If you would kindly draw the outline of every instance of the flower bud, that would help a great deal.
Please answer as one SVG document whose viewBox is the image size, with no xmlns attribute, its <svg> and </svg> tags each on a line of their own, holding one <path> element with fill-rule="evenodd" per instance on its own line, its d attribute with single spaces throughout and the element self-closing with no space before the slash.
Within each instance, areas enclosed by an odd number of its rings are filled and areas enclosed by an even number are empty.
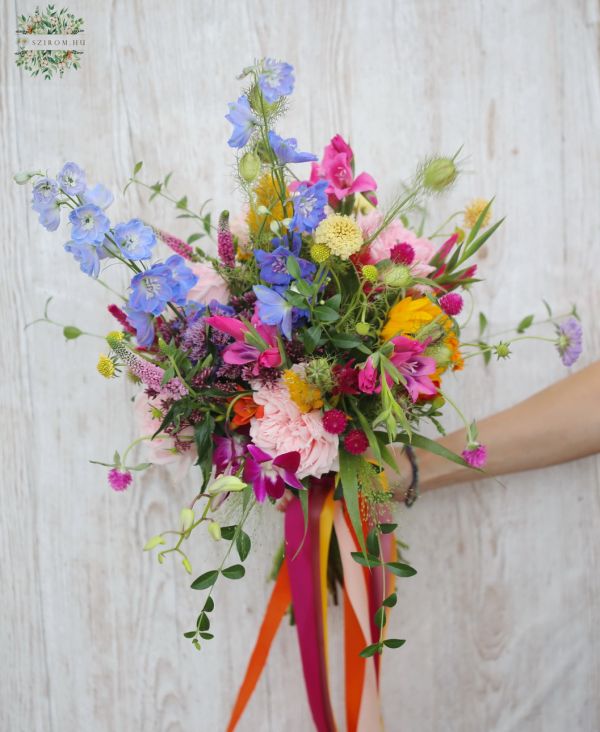
<svg viewBox="0 0 600 732">
<path fill-rule="evenodd" d="M 457 177 L 457 169 L 453 160 L 449 158 L 439 157 L 428 162 L 423 169 L 423 186 L 433 192 L 439 193 L 451 185 Z"/>
<path fill-rule="evenodd" d="M 188 574 L 192 574 L 192 567 L 190 562 L 188 558 L 184 557 L 182 561 L 182 564 Z"/>
<path fill-rule="evenodd" d="M 259 156 L 253 152 L 246 152 L 239 161 L 238 169 L 241 177 L 246 183 L 251 183 L 258 175 L 260 171 L 261 163 Z"/>
<path fill-rule="evenodd" d="M 143 548 L 144 551 L 149 551 L 160 545 L 165 544 L 165 541 L 162 535 L 159 534 L 149 539 L 146 543 Z"/>
<path fill-rule="evenodd" d="M 413 283 L 414 279 L 408 267 L 404 265 L 396 265 L 391 267 L 384 272 L 382 279 L 387 286 L 395 288 L 407 288 Z"/>
<path fill-rule="evenodd" d="M 505 342 L 499 342 L 495 347 L 495 352 L 498 359 L 509 358 L 511 354 L 509 344 Z"/>
<path fill-rule="evenodd" d="M 211 521 L 208 526 L 208 531 L 213 540 L 218 541 L 221 539 L 221 528 L 219 524 L 215 521 Z"/>
<path fill-rule="evenodd" d="M 207 494 L 213 496 L 227 492 L 240 492 L 248 485 L 235 476 L 229 475 L 223 475 L 215 480 L 207 489 Z"/>
<path fill-rule="evenodd" d="M 441 343 L 437 343 L 428 347 L 423 354 L 434 359 L 438 367 L 443 368 L 447 367 L 451 363 L 452 352 L 448 347 Z"/>
<path fill-rule="evenodd" d="M 373 265 L 367 264 L 362 269 L 362 276 L 367 282 L 374 283 L 378 280 L 378 272 L 377 268 Z"/>
<path fill-rule="evenodd" d="M 180 515 L 180 520 L 182 527 L 182 531 L 184 532 L 188 531 L 194 522 L 195 515 L 193 510 L 186 507 L 181 510 Z"/>
<path fill-rule="evenodd" d="M 370 328 L 369 324 L 365 322 L 358 322 L 355 326 L 356 333 L 361 336 L 365 336 L 369 334 Z"/>
<path fill-rule="evenodd" d="M 13 177 L 14 182 L 19 185 L 23 185 L 29 182 L 30 179 L 36 175 L 36 172 L 23 171 L 22 172 L 16 173 Z"/>
<path fill-rule="evenodd" d="M 432 406 L 437 410 L 442 408 L 445 403 L 445 398 L 439 395 L 432 401 Z"/>
</svg>

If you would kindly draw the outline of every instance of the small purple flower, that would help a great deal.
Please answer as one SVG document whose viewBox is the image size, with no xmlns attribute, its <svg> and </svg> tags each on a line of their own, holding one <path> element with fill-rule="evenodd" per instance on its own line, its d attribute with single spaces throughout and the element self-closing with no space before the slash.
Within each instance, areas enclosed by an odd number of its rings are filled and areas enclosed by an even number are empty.
<svg viewBox="0 0 600 732">
<path fill-rule="evenodd" d="M 74 241 L 85 243 L 102 243 L 110 227 L 109 220 L 100 208 L 93 204 L 85 204 L 73 210 L 69 214 L 69 220 L 72 225 L 72 231 L 71 236 Z"/>
<path fill-rule="evenodd" d="M 60 223 L 60 205 L 57 199 L 55 200 L 45 208 L 39 210 L 39 217 L 38 217 L 40 224 L 49 231 L 55 231 L 58 227 Z"/>
<path fill-rule="evenodd" d="M 57 176 L 58 182 L 63 192 L 71 196 L 83 194 L 86 188 L 86 183 L 85 172 L 79 166 L 72 162 L 67 162 Z"/>
<path fill-rule="evenodd" d="M 144 272 L 135 275 L 131 281 L 131 292 L 128 303 L 131 310 L 139 311 L 156 315 L 160 314 L 168 301 L 173 300 L 175 295 L 176 287 L 171 268 L 167 264 L 157 263 Z"/>
<path fill-rule="evenodd" d="M 299 163 L 317 161 L 318 157 L 312 153 L 299 151 L 297 149 L 298 144 L 296 138 L 289 138 L 285 139 L 276 134 L 274 131 L 269 131 L 268 139 L 272 149 L 279 162 L 283 164 L 290 163 Z"/>
<path fill-rule="evenodd" d="M 292 250 L 287 246 L 291 243 L 288 238 L 272 239 L 273 251 L 269 252 L 261 249 L 255 249 L 254 254 L 256 261 L 260 268 L 260 276 L 266 283 L 277 285 L 289 285 L 293 279 L 287 268 L 287 259 L 292 256 L 298 264 L 303 279 L 310 280 L 316 271 L 316 267 L 313 263 L 298 257 L 301 245 L 301 238 L 299 234 L 294 234 L 291 242 Z"/>
<path fill-rule="evenodd" d="M 258 83 L 260 89 L 265 99 L 269 103 L 275 103 L 280 97 L 289 95 L 293 92 L 294 84 L 293 66 L 284 62 L 280 62 L 267 57 L 264 61 L 262 72 L 259 76 Z"/>
<path fill-rule="evenodd" d="M 114 228 L 114 238 L 120 251 L 125 258 L 131 260 L 143 260 L 151 258 L 152 254 L 152 249 L 156 242 L 156 236 L 152 228 L 146 225 L 139 219 L 132 219 L 128 222 L 119 224 Z"/>
<path fill-rule="evenodd" d="M 114 197 L 111 191 L 101 184 L 97 184 L 92 188 L 87 187 L 82 196 L 84 202 L 93 204 L 104 210 L 110 206 L 114 202 Z"/>
<path fill-rule="evenodd" d="M 468 445 L 466 449 L 462 451 L 462 457 L 471 467 L 479 469 L 483 468 L 487 460 L 487 450 L 484 444 L 477 443 L 473 443 Z"/>
<path fill-rule="evenodd" d="M 290 228 L 297 231 L 311 233 L 326 216 L 324 209 L 327 202 L 327 197 L 326 190 L 329 184 L 327 180 L 323 180 L 311 185 L 305 182 L 301 184 L 297 189 L 292 200 L 294 208 L 294 215 L 290 224 Z"/>
<path fill-rule="evenodd" d="M 276 325 L 280 326 L 282 332 L 287 339 L 291 341 L 292 335 L 292 327 L 293 307 L 279 294 L 270 288 L 256 284 L 253 289 L 257 297 L 258 314 L 261 321 L 267 325 Z"/>
<path fill-rule="evenodd" d="M 184 259 L 180 255 L 174 254 L 166 260 L 165 265 L 170 268 L 173 282 L 173 294 L 172 299 L 174 303 L 181 305 L 185 304 L 188 292 L 198 281 L 198 278 L 186 264 Z"/>
<path fill-rule="evenodd" d="M 237 101 L 229 104 L 229 113 L 225 117 L 233 126 L 232 134 L 228 142 L 228 146 L 236 148 L 241 148 L 246 145 L 252 133 L 254 127 L 257 123 L 257 119 L 251 108 L 247 96 L 240 96 Z"/>
<path fill-rule="evenodd" d="M 132 474 L 127 470 L 120 470 L 116 468 L 112 468 L 108 474 L 108 481 L 112 489 L 118 492 L 124 491 L 132 482 Z"/>
<path fill-rule="evenodd" d="M 32 193 L 32 206 L 35 211 L 39 213 L 46 209 L 54 204 L 59 192 L 59 188 L 57 182 L 47 177 L 43 177 L 33 186 Z"/>
<path fill-rule="evenodd" d="M 225 437 L 216 435 L 214 438 L 214 448 L 212 457 L 212 461 L 217 470 L 217 474 L 223 474 L 228 468 L 233 472 L 237 472 L 241 463 L 241 459 L 246 452 L 246 448 L 247 438 L 240 435 L 234 435 L 230 437 Z"/>
<path fill-rule="evenodd" d="M 304 487 L 296 475 L 300 460 L 300 453 L 296 451 L 287 452 L 274 458 L 254 445 L 250 444 L 246 447 L 251 456 L 246 459 L 244 467 L 243 479 L 248 483 L 252 483 L 256 498 L 259 502 L 263 502 L 267 496 L 276 499 L 282 498 L 286 484 L 301 491 Z"/>
<path fill-rule="evenodd" d="M 155 337 L 154 319 L 151 313 L 134 310 L 125 306 L 124 311 L 127 315 L 127 319 L 130 324 L 136 331 L 136 338 L 138 345 L 144 348 L 148 348 L 153 344 Z"/>
<path fill-rule="evenodd" d="M 571 317 L 556 327 L 558 339 L 556 344 L 563 364 L 568 367 L 572 366 L 578 359 L 582 352 L 582 344 L 583 332 L 579 322 L 575 317 Z"/>
<path fill-rule="evenodd" d="M 80 270 L 89 276 L 97 278 L 100 272 L 100 260 L 106 257 L 106 253 L 102 246 L 86 242 L 69 241 L 64 246 L 65 250 L 73 255 L 75 259 L 80 265 Z"/>
</svg>

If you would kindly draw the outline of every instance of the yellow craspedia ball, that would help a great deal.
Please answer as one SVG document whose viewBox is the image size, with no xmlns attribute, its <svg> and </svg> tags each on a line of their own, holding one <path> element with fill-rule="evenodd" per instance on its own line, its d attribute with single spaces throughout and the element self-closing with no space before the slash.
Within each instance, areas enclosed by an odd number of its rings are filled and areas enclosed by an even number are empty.
<svg viewBox="0 0 600 732">
<path fill-rule="evenodd" d="M 479 217 L 489 202 L 488 200 L 481 198 L 476 198 L 471 201 L 466 208 L 464 214 L 464 222 L 466 227 L 470 228 L 474 227 Z M 483 220 L 481 227 L 483 228 L 487 226 L 490 222 L 492 214 L 491 207 L 490 207 Z"/>
<path fill-rule="evenodd" d="M 362 275 L 365 280 L 372 283 L 376 282 L 378 278 L 378 272 L 377 268 L 373 265 L 366 264 L 362 269 Z"/>
<path fill-rule="evenodd" d="M 115 367 L 114 362 L 107 356 L 101 353 L 96 367 L 98 372 L 104 377 L 108 379 L 113 377 L 115 374 Z"/>
<path fill-rule="evenodd" d="M 330 257 L 331 253 L 329 249 L 326 245 L 322 244 L 313 244 L 310 249 L 311 258 L 318 264 L 321 264 L 327 261 Z"/>
<path fill-rule="evenodd" d="M 345 261 L 353 254 L 359 251 L 363 245 L 362 233 L 358 225 L 354 219 L 349 216 L 338 214 L 334 214 L 329 216 L 320 223 L 315 232 L 315 240 L 317 244 L 323 244 L 327 246 L 332 253 Z"/>
</svg>

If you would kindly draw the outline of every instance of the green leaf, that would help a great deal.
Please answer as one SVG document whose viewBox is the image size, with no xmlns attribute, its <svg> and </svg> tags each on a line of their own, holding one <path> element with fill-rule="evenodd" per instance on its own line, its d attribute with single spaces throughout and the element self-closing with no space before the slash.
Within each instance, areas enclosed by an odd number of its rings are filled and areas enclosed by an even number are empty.
<svg viewBox="0 0 600 732">
<path fill-rule="evenodd" d="M 385 626 L 386 622 L 386 616 L 384 607 L 380 607 L 376 612 L 374 618 L 374 622 L 377 628 L 381 628 Z"/>
<path fill-rule="evenodd" d="M 188 207 L 188 201 L 187 196 L 183 196 L 182 198 L 178 200 L 176 204 L 176 208 L 181 209 L 187 209 Z"/>
<path fill-rule="evenodd" d="M 409 577 L 414 576 L 417 572 L 414 568 L 406 564 L 398 562 L 387 562 L 385 566 L 394 574 L 400 577 Z"/>
<path fill-rule="evenodd" d="M 230 525 L 232 526 L 221 527 L 221 537 L 227 540 L 231 540 L 234 538 L 237 527 L 237 525 Z"/>
<path fill-rule="evenodd" d="M 314 308 L 313 313 L 320 321 L 325 322 L 334 322 L 339 319 L 340 316 L 338 312 L 332 308 L 326 305 L 321 305 Z"/>
<path fill-rule="evenodd" d="M 241 561 L 245 561 L 250 551 L 251 547 L 251 539 L 247 533 L 240 529 L 236 539 L 236 548 Z"/>
<path fill-rule="evenodd" d="M 341 304 L 341 295 L 342 294 L 338 293 L 333 296 L 329 298 L 325 301 L 325 304 L 338 312 Z"/>
<path fill-rule="evenodd" d="M 407 435 L 399 434 L 396 436 L 396 440 L 404 444 L 411 445 L 418 448 L 424 449 L 464 467 L 470 467 L 463 458 L 432 439 L 413 433 L 411 440 Z"/>
<path fill-rule="evenodd" d="M 192 638 L 196 636 L 196 632 L 198 631 L 188 631 L 183 634 L 185 638 Z"/>
<path fill-rule="evenodd" d="M 245 569 L 241 564 L 236 564 L 222 570 L 222 574 L 227 578 L 233 580 L 242 578 L 245 574 Z"/>
<path fill-rule="evenodd" d="M 474 255 L 483 245 L 495 232 L 503 222 L 505 218 L 502 218 L 491 227 L 475 241 L 473 243 L 468 249 L 460 261 L 464 261 Z"/>
<path fill-rule="evenodd" d="M 481 338 L 488 324 L 488 322 L 487 318 L 483 312 L 479 312 L 479 337 Z"/>
<path fill-rule="evenodd" d="M 376 528 L 374 528 L 368 534 L 366 543 L 369 554 L 378 557 L 380 552 L 380 547 L 379 543 L 378 532 Z"/>
<path fill-rule="evenodd" d="M 342 449 L 339 450 L 339 475 L 342 485 L 343 494 L 349 516 L 363 554 L 366 556 L 366 549 L 359 503 L 359 488 L 358 481 L 359 467 L 364 460 L 359 456 L 353 455 Z"/>
<path fill-rule="evenodd" d="M 492 198 L 481 212 L 477 219 L 466 240 L 466 247 L 468 248 L 472 241 L 474 241 L 490 209 L 494 199 Z"/>
<path fill-rule="evenodd" d="M 286 260 L 286 266 L 289 273 L 295 280 L 302 280 L 302 275 L 299 264 L 297 260 L 294 256 L 288 256 Z"/>
<path fill-rule="evenodd" d="M 197 451 L 199 458 L 201 458 L 208 454 L 212 456 L 214 426 L 214 419 L 212 415 L 206 414 L 202 422 L 199 423 L 194 426 L 194 437 Z"/>
<path fill-rule="evenodd" d="M 203 612 L 198 616 L 197 622 L 197 627 L 198 631 L 207 631 L 210 626 L 210 620 L 207 614 Z"/>
<path fill-rule="evenodd" d="M 205 589 L 212 586 L 216 581 L 219 574 L 218 570 L 211 570 L 201 575 L 191 584 L 191 588 L 196 590 L 200 590 Z"/>
<path fill-rule="evenodd" d="M 532 324 L 534 320 L 534 315 L 528 315 L 521 320 L 517 327 L 517 333 L 524 333 Z"/>
<path fill-rule="evenodd" d="M 379 528 L 382 534 L 386 534 L 393 533 L 399 525 L 395 523 L 383 523 L 379 525 Z"/>
<path fill-rule="evenodd" d="M 330 337 L 332 344 L 339 348 L 344 349 L 348 349 L 357 348 L 362 345 L 362 341 L 358 338 L 354 336 L 347 334 L 335 334 Z"/>
<path fill-rule="evenodd" d="M 369 554 L 364 554 L 360 552 L 351 552 L 351 555 L 354 560 L 355 561 L 363 566 L 371 568 L 373 567 L 377 567 L 381 565 L 381 561 L 379 557 L 375 555 Z"/>
<path fill-rule="evenodd" d="M 206 632 L 200 632 L 199 634 L 201 638 L 206 639 L 204 640 L 209 640 L 214 638 L 214 635 L 210 633 Z"/>
<path fill-rule="evenodd" d="M 143 166 L 143 161 L 138 161 L 135 165 L 133 171 L 133 176 L 137 175 L 142 168 Z"/>
<path fill-rule="evenodd" d="M 203 609 L 204 612 L 210 612 L 214 610 L 214 602 L 213 597 L 209 596 L 206 601 L 204 606 Z"/>
<path fill-rule="evenodd" d="M 364 658 L 368 658 L 373 656 L 377 653 L 381 652 L 381 648 L 382 648 L 381 644 L 377 643 L 369 645 L 362 650 L 359 655 Z"/>
<path fill-rule="evenodd" d="M 394 639 L 390 638 L 383 641 L 383 643 L 386 647 L 391 648 L 393 649 L 398 648 L 405 644 L 405 640 L 398 639 Z"/>
<path fill-rule="evenodd" d="M 391 594 L 382 602 L 383 606 L 390 608 L 395 606 L 397 602 L 397 593 L 395 592 Z"/>
<path fill-rule="evenodd" d="M 542 299 L 543 303 L 545 307 L 549 317 L 551 318 L 553 314 L 552 311 L 551 307 L 548 302 L 544 299 Z"/>
<path fill-rule="evenodd" d="M 309 354 L 313 352 L 318 344 L 321 338 L 322 330 L 320 326 L 316 325 L 309 328 L 303 331 L 301 336 L 306 349 Z"/>
<path fill-rule="evenodd" d="M 205 234 L 201 233 L 194 233 L 187 238 L 187 243 L 190 245 L 199 240 L 205 236 Z"/>
</svg>

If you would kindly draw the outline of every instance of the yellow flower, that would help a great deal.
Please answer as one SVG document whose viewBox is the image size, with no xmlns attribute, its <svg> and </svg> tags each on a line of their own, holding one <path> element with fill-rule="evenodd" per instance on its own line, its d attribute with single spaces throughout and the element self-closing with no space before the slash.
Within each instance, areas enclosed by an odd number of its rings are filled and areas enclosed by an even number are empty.
<svg viewBox="0 0 600 732">
<path fill-rule="evenodd" d="M 382 339 L 388 340 L 399 334 L 414 335 L 423 327 L 442 315 L 442 310 L 426 297 L 414 299 L 409 296 L 400 301 L 389 310 L 387 322 L 381 332 Z M 442 317 L 447 320 L 446 316 Z"/>
<path fill-rule="evenodd" d="M 378 272 L 377 268 L 373 265 L 368 264 L 363 266 L 362 271 L 362 276 L 367 282 L 374 283 L 378 280 Z"/>
<path fill-rule="evenodd" d="M 255 237 L 262 233 L 269 235 L 270 231 L 270 226 L 273 221 L 280 222 L 293 215 L 293 209 L 291 203 L 286 204 L 285 211 L 279 197 L 279 189 L 274 181 L 271 173 L 265 173 L 258 181 L 254 191 L 256 197 L 254 205 L 250 207 L 247 218 L 250 234 Z M 261 206 L 266 207 L 270 212 L 266 214 L 261 214 L 256 210 Z M 286 189 L 286 198 L 289 192 Z"/>
<path fill-rule="evenodd" d="M 115 374 L 115 366 L 113 361 L 107 356 L 101 353 L 96 367 L 98 372 L 107 379 L 112 378 Z"/>
<path fill-rule="evenodd" d="M 331 254 L 329 248 L 324 244 L 313 244 L 310 249 L 311 258 L 318 264 L 322 264 L 328 260 Z"/>
<path fill-rule="evenodd" d="M 315 409 L 321 408 L 324 404 L 321 392 L 317 387 L 305 381 L 299 374 L 292 370 L 286 370 L 283 375 L 283 379 L 286 385 L 292 401 L 297 405 L 301 412 L 307 413 Z"/>
<path fill-rule="evenodd" d="M 120 331 L 112 331 L 107 334 L 106 338 L 115 340 L 120 341 L 124 339 L 124 334 Z"/>
<path fill-rule="evenodd" d="M 315 232 L 315 242 L 318 244 L 323 244 L 328 247 L 332 254 L 336 255 L 345 260 L 358 251 L 363 245 L 362 231 L 354 219 L 348 216 L 339 214 L 334 214 L 329 216 L 320 223 Z"/>
<path fill-rule="evenodd" d="M 479 217 L 489 202 L 488 200 L 481 198 L 474 198 L 465 209 L 464 216 L 464 222 L 466 227 L 470 229 L 474 227 Z M 492 214 L 491 206 L 483 220 L 481 228 L 485 228 L 490 222 Z"/>
</svg>

